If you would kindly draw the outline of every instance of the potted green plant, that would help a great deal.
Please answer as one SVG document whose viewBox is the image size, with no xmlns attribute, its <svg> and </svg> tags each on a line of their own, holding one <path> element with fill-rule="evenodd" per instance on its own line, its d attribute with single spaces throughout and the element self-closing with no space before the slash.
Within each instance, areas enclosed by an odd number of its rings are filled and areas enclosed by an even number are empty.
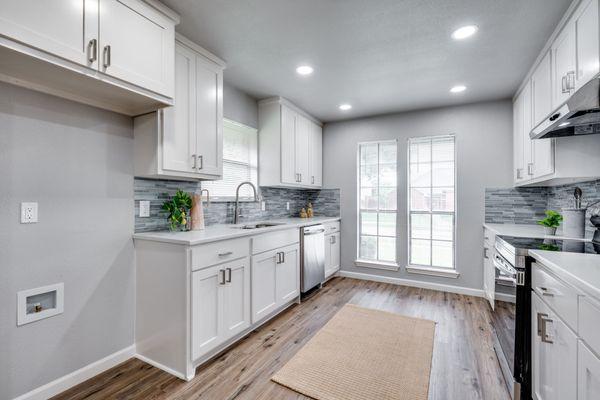
<svg viewBox="0 0 600 400">
<path fill-rule="evenodd" d="M 537 222 L 545 228 L 545 233 L 548 235 L 555 235 L 557 227 L 559 226 L 563 219 L 562 215 L 555 211 L 551 210 L 545 210 L 546 218 L 545 218 Z"/>
<path fill-rule="evenodd" d="M 171 231 L 177 231 L 179 230 L 184 231 L 188 230 L 189 213 L 192 206 L 192 198 L 188 193 L 178 190 L 173 198 L 163 203 L 162 209 L 169 213 L 168 218 L 169 226 Z"/>
</svg>

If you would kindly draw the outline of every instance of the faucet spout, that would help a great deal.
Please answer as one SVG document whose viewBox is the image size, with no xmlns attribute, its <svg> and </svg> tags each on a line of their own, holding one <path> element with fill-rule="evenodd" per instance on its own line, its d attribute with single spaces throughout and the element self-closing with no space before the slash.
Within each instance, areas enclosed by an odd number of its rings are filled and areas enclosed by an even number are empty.
<svg viewBox="0 0 600 400">
<path fill-rule="evenodd" d="M 239 194 L 240 188 L 244 185 L 249 185 L 253 188 L 254 199 L 255 203 L 260 201 L 260 196 L 256 187 L 253 183 L 248 181 L 244 181 L 237 186 L 236 192 L 236 196 L 234 214 L 234 224 L 238 224 L 239 216 Z"/>
</svg>

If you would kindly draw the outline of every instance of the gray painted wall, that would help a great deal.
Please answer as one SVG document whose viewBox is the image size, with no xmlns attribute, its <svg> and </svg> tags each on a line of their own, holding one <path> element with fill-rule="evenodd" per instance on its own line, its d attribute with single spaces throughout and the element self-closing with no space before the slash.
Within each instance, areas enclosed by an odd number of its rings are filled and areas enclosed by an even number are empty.
<svg viewBox="0 0 600 400">
<path fill-rule="evenodd" d="M 257 100 L 236 88 L 226 83 L 225 82 L 223 90 L 223 99 L 224 117 L 226 118 L 243 124 L 258 129 L 258 107 Z"/>
<path fill-rule="evenodd" d="M 326 188 L 341 188 L 341 226 L 342 270 L 482 289 L 482 225 L 484 221 L 485 187 L 508 187 L 512 185 L 512 112 L 510 100 L 506 100 L 359 119 L 325 125 L 324 136 L 324 184 Z M 455 279 L 433 277 L 407 273 L 404 268 L 407 263 L 407 193 L 406 189 L 407 139 L 411 137 L 438 135 L 455 133 L 457 144 L 457 247 L 456 264 L 461 277 Z M 400 270 L 395 272 L 355 267 L 353 262 L 356 258 L 357 238 L 357 217 L 356 162 L 357 142 L 397 138 L 399 142 L 398 161 L 398 205 L 399 209 L 397 250 Z"/>
<path fill-rule="evenodd" d="M 0 220 L 3 226 L 0 235 L 0 399 L 9 399 L 40 386 L 133 344 L 134 340 L 134 305 L 135 283 L 133 242 L 133 139 L 131 118 L 5 84 L 0 82 Z M 18 290 L 33 288 L 64 281 L 65 309 L 63 314 L 20 327 L 16 326 L 16 294 Z M 19 224 L 20 205 L 22 201 L 39 201 L 39 223 L 28 225 Z"/>
</svg>

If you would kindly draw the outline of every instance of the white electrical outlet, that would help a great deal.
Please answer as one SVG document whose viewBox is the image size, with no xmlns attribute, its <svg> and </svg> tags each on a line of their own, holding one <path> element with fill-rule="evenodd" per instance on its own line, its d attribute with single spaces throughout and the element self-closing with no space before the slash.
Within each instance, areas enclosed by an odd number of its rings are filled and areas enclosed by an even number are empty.
<svg viewBox="0 0 600 400">
<path fill-rule="evenodd" d="M 38 202 L 21 202 L 21 223 L 23 224 L 38 223 Z"/>
<path fill-rule="evenodd" d="M 266 211 L 266 201 L 261 201 L 261 211 Z"/>
<path fill-rule="evenodd" d="M 288 210 L 289 212 L 290 208 L 290 203 L 288 202 L 286 202 L 286 210 Z"/>
<path fill-rule="evenodd" d="M 139 201 L 139 217 L 144 217 L 142 218 L 150 217 L 150 201 L 145 201 L 141 200 L 143 201 Z"/>
</svg>

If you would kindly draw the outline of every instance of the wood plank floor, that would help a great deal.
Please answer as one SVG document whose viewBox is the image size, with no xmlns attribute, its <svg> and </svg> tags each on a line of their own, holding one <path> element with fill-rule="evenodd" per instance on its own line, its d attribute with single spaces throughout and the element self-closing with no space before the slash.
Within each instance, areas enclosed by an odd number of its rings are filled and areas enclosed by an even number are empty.
<svg viewBox="0 0 600 400">
<path fill-rule="evenodd" d="M 171 400 L 206 399 L 212 400 L 231 399 L 308 399 L 271 381 L 270 377 L 290 359 L 343 305 L 348 303 L 437 321 L 429 398 L 437 400 L 466 400 L 471 399 L 510 400 L 492 345 L 491 317 L 484 299 L 473 297 L 395 285 L 344 278 L 334 278 L 316 295 L 299 305 L 295 305 L 249 335 L 221 356 L 198 369 L 196 377 L 191 382 L 185 382 L 136 359 L 129 360 L 55 397 L 54 400 L 107 399 L 167 399 Z"/>
</svg>

